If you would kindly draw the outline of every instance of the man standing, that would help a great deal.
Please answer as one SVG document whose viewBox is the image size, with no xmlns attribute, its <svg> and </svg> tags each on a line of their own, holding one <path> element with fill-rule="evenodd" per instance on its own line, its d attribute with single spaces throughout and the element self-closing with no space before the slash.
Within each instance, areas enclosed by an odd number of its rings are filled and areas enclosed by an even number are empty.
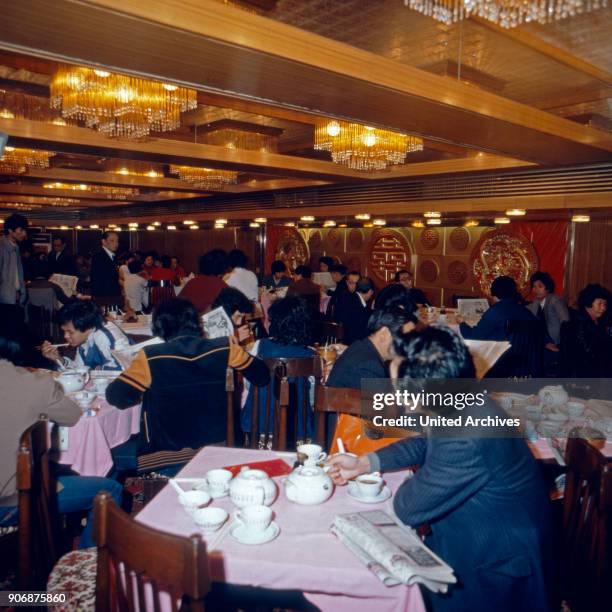
<svg viewBox="0 0 612 612">
<path fill-rule="evenodd" d="M 121 292 L 116 261 L 116 252 L 119 246 L 119 238 L 117 232 L 104 232 L 102 236 L 102 250 L 95 254 L 92 259 L 91 274 L 91 291 L 93 296 L 98 297 L 117 297 L 121 296 Z"/>
<path fill-rule="evenodd" d="M 56 274 L 68 275 L 73 276 L 77 276 L 76 266 L 72 255 L 68 253 L 66 246 L 66 239 L 62 236 L 54 236 L 52 240 L 52 251 L 49 256 L 48 261 L 48 271 L 49 275 Z"/>
<path fill-rule="evenodd" d="M 355 285 L 355 290 L 351 292 L 351 274 L 349 274 L 349 279 L 347 283 L 349 287 L 349 291 L 340 297 L 338 304 L 335 310 L 335 317 L 337 321 L 343 324 L 345 333 L 345 342 L 350 345 L 354 341 L 367 337 L 367 325 L 371 310 L 368 303 L 374 294 L 374 285 L 371 279 L 367 277 L 361 278 Z"/>
<path fill-rule="evenodd" d="M 18 244 L 27 238 L 28 221 L 23 215 L 13 214 L 6 219 L 4 225 L 4 235 L 0 239 L 0 312 L 3 318 L 13 323 L 18 328 L 23 324 L 23 312 L 22 307 L 25 303 L 27 295 L 24 280 L 23 268 Z"/>
</svg>

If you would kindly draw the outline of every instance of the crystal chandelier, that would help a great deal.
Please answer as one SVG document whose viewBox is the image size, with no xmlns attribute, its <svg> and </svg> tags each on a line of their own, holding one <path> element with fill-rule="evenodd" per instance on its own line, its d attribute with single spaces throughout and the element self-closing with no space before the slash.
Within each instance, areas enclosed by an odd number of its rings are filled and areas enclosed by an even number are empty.
<svg viewBox="0 0 612 612">
<path fill-rule="evenodd" d="M 42 150 L 23 149 L 7 146 L 4 150 L 4 154 L 0 159 L 0 172 L 14 174 L 22 174 L 26 172 L 29 167 L 45 169 L 49 167 L 49 160 L 51 156 L 55 155 L 54 153 Z"/>
<path fill-rule="evenodd" d="M 61 109 L 61 115 L 66 119 L 84 122 L 87 127 L 96 129 L 107 136 L 121 137 L 134 139 L 147 137 L 152 132 L 165 132 L 174 130 L 180 127 L 180 113 L 197 107 L 196 91 L 173 85 L 112 73 L 108 71 L 75 66 L 62 66 L 56 72 L 50 85 L 51 107 Z"/>
<path fill-rule="evenodd" d="M 201 142 L 231 149 L 236 149 L 251 150 L 263 152 L 276 152 L 278 148 L 278 136 L 250 131 L 246 131 L 235 129 L 220 129 L 207 133 L 201 137 Z"/>
<path fill-rule="evenodd" d="M 383 170 L 389 165 L 401 164 L 405 162 L 407 153 L 423 150 L 423 141 L 419 138 L 399 133 L 348 122 L 320 120 L 315 123 L 314 148 L 331 152 L 333 162 L 345 165 L 352 169 L 370 171 Z"/>
<path fill-rule="evenodd" d="M 222 170 L 205 168 L 175 165 L 170 165 L 170 173 L 177 174 L 180 180 L 187 182 L 198 188 L 205 189 L 218 189 L 228 184 L 237 184 L 238 173 L 235 171 Z"/>
<path fill-rule="evenodd" d="M 608 5 L 607 0 L 404 0 L 404 4 L 410 8 L 444 23 L 448 25 L 474 15 L 491 21 L 505 28 L 515 27 L 523 23 L 536 22 L 543 24 L 599 9 Z"/>
<path fill-rule="evenodd" d="M 42 188 L 51 189 L 57 189 L 77 191 L 83 191 L 101 194 L 109 198 L 126 199 L 130 196 L 135 196 L 140 194 L 139 190 L 135 188 L 110 186 L 104 185 L 96 185 L 69 183 L 53 182 L 51 183 L 44 183 Z"/>
<path fill-rule="evenodd" d="M 133 160 L 111 159 L 107 159 L 104 163 L 105 170 L 111 173 L 126 176 L 145 176 L 153 178 L 163 177 L 164 175 L 162 168 L 157 164 L 146 162 Z"/>
</svg>

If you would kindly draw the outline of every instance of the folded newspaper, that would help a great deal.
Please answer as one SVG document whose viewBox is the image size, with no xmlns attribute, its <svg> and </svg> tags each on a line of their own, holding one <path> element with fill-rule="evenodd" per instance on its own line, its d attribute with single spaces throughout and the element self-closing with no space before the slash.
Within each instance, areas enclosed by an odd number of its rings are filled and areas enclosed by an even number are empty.
<svg viewBox="0 0 612 612">
<path fill-rule="evenodd" d="M 403 524 L 395 517 L 381 510 L 345 514 L 336 516 L 331 530 L 345 545 L 352 552 L 387 586 L 402 584 L 411 585 L 419 582 L 433 592 L 447 593 L 448 585 L 456 583 L 453 569 L 429 549 L 414 530 Z"/>
<path fill-rule="evenodd" d="M 53 283 L 59 286 L 66 295 L 67 297 L 71 297 L 75 293 L 78 280 L 77 276 L 57 274 L 52 274 L 49 278 L 49 282 Z"/>
<path fill-rule="evenodd" d="M 111 353 L 118 362 L 123 370 L 127 369 L 129 367 L 139 351 L 147 346 L 163 343 L 162 339 L 158 337 L 154 337 L 149 340 L 141 342 L 137 344 L 130 345 L 120 350 L 111 350 Z"/>
</svg>

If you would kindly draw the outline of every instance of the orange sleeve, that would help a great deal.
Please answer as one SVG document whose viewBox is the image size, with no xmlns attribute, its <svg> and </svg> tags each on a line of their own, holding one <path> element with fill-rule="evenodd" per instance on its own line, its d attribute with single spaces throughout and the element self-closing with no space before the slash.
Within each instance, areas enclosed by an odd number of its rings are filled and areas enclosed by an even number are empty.
<svg viewBox="0 0 612 612">
<path fill-rule="evenodd" d="M 143 350 L 141 350 L 136 356 L 131 365 L 119 375 L 118 379 L 135 388 L 139 391 L 143 392 L 151 386 L 151 374 L 147 358 Z"/>
<path fill-rule="evenodd" d="M 253 361 L 253 357 L 248 353 L 239 345 L 230 341 L 229 348 L 229 352 L 228 365 L 237 370 L 242 370 L 248 367 Z"/>
</svg>

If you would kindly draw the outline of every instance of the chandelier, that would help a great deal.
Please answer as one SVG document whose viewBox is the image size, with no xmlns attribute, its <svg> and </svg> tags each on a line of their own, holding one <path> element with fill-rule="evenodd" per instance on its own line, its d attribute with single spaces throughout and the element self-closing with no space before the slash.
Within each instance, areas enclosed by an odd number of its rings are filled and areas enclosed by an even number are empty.
<svg viewBox="0 0 612 612">
<path fill-rule="evenodd" d="M 180 113 L 197 108 L 196 91 L 174 85 L 112 73 L 108 71 L 75 66 L 61 66 L 55 74 L 50 85 L 51 107 L 61 109 L 61 115 L 66 119 L 84 122 L 87 127 L 95 129 L 108 136 L 129 138 L 133 139 L 146 137 L 152 132 L 163 132 L 172 131 L 180 127 Z"/>
<path fill-rule="evenodd" d="M 278 136 L 250 131 L 246 131 L 235 129 L 220 129 L 207 133 L 201 137 L 201 142 L 231 149 L 236 149 L 251 150 L 263 152 L 276 152 L 278 148 Z"/>
<path fill-rule="evenodd" d="M 170 173 L 177 174 L 180 180 L 187 182 L 201 189 L 218 189 L 228 184 L 237 184 L 238 172 L 233 171 L 175 165 L 170 165 Z"/>
<path fill-rule="evenodd" d="M 4 150 L 4 154 L 0 159 L 0 172 L 22 174 L 26 172 L 29 167 L 45 169 L 49 167 L 49 160 L 55 153 L 42 150 L 23 149 L 7 146 Z"/>
<path fill-rule="evenodd" d="M 523 23 L 536 22 L 543 24 L 599 9 L 607 6 L 607 0 L 404 0 L 404 4 L 414 10 L 449 25 L 473 15 L 489 20 L 505 28 L 515 27 Z"/>
<path fill-rule="evenodd" d="M 56 182 L 44 183 L 42 188 L 51 189 L 57 189 L 77 191 L 83 191 L 102 194 L 110 198 L 123 199 L 127 199 L 127 197 L 139 195 L 139 190 L 135 188 L 109 186 L 105 185 L 94 185 Z"/>
<path fill-rule="evenodd" d="M 107 159 L 104 163 L 105 170 L 111 173 L 126 176 L 145 176 L 153 178 L 163 177 L 164 175 L 162 168 L 157 164 L 146 162 L 133 160 L 111 159 Z"/>
<path fill-rule="evenodd" d="M 370 171 L 383 170 L 389 165 L 401 164 L 405 162 L 407 153 L 423 150 L 423 141 L 419 138 L 399 133 L 348 122 L 320 120 L 315 123 L 314 148 L 331 152 L 333 162 L 345 165 L 352 169 Z"/>
<path fill-rule="evenodd" d="M 20 210 L 25 211 L 29 211 L 42 208 L 42 205 L 37 204 L 23 203 L 18 203 L 0 202 L 0 208 L 6 208 Z"/>
</svg>

